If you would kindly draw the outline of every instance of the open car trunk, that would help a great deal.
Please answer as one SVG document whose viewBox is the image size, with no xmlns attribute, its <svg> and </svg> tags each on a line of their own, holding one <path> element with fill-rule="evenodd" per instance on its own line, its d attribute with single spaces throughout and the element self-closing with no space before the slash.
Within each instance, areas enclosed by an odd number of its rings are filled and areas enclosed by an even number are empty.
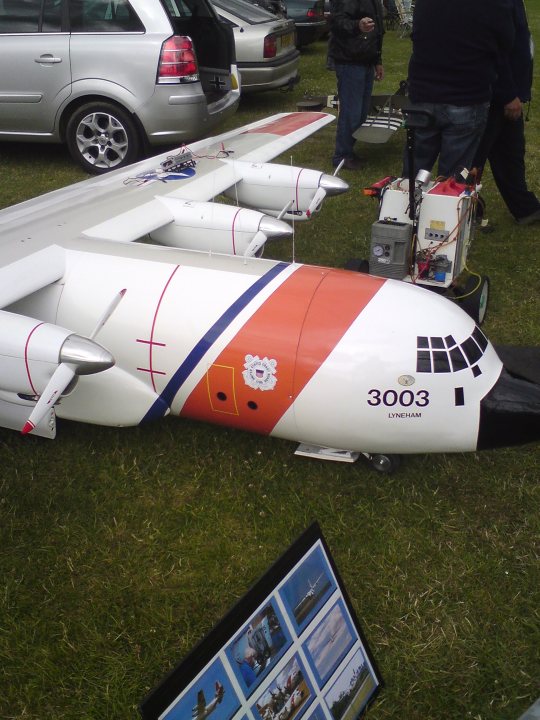
<svg viewBox="0 0 540 720">
<path fill-rule="evenodd" d="M 194 44 L 199 68 L 201 84 L 207 98 L 208 103 L 216 102 L 231 90 L 230 69 L 235 60 L 235 48 L 233 30 L 227 25 L 221 21 L 208 0 L 161 0 L 171 22 L 175 34 L 189 36 Z"/>
</svg>

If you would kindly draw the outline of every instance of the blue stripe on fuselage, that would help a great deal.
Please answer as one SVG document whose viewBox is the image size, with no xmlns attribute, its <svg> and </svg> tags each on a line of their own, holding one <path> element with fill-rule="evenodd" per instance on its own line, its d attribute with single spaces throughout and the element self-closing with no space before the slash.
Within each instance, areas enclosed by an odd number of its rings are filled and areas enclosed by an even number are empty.
<svg viewBox="0 0 540 720">
<path fill-rule="evenodd" d="M 281 261 L 252 285 L 238 298 L 232 304 L 197 343 L 175 373 L 161 394 L 143 418 L 141 422 L 157 419 L 164 416 L 167 410 L 171 405 L 176 394 L 205 354 L 239 314 L 273 279 L 290 265 Z"/>
</svg>

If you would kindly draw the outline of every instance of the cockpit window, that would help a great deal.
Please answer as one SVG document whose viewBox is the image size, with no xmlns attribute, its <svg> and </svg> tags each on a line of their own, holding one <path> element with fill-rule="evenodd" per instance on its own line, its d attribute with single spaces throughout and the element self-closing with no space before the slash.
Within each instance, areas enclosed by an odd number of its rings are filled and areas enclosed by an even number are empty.
<svg viewBox="0 0 540 720">
<path fill-rule="evenodd" d="M 481 372 L 477 365 L 488 345 L 488 340 L 479 327 L 475 327 L 473 334 L 461 343 L 457 343 L 451 335 L 445 337 L 429 336 L 417 336 L 417 373 L 442 373 L 457 372 L 470 368 L 476 378 Z"/>
</svg>

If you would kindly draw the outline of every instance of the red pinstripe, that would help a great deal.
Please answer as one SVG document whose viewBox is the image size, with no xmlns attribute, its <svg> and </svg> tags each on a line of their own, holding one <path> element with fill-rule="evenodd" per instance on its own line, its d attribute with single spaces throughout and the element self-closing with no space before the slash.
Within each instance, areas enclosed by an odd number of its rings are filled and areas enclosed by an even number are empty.
<svg viewBox="0 0 540 720">
<path fill-rule="evenodd" d="M 233 254 L 236 255 L 235 238 L 235 226 L 236 220 L 242 209 L 243 208 L 239 208 L 235 214 L 233 220 L 231 229 L 232 233 L 232 244 Z"/>
<path fill-rule="evenodd" d="M 32 329 L 28 336 L 27 340 L 25 344 L 25 363 L 28 380 L 31 387 L 35 395 L 39 395 L 35 388 L 32 381 L 31 376 L 29 365 L 28 356 L 28 351 L 30 340 L 33 334 L 40 326 L 45 324 L 41 322 Z"/>
<path fill-rule="evenodd" d="M 154 336 L 157 319 L 162 302 L 166 292 L 173 278 L 180 266 L 176 266 L 164 286 L 155 309 L 151 330 L 149 343 L 149 368 L 143 371 L 150 373 L 151 380 L 154 391 L 156 391 L 156 387 L 154 379 L 155 374 L 163 375 L 164 373 L 153 370 L 153 351 L 154 345 L 162 345 L 162 343 L 158 343 L 154 341 Z M 142 371 L 142 367 L 137 369 Z M 136 342 L 143 342 L 139 340 Z"/>
</svg>

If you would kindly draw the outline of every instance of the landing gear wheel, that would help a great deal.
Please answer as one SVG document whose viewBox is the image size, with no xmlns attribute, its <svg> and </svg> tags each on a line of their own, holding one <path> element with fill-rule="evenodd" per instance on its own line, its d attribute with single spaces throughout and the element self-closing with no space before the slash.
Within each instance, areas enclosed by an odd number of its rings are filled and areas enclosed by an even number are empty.
<svg viewBox="0 0 540 720">
<path fill-rule="evenodd" d="M 85 171 L 91 174 L 99 174 L 128 165 L 136 160 L 139 152 L 140 140 L 137 128 L 134 121 L 128 113 L 114 104 L 105 102 L 92 102 L 81 106 L 69 119 L 66 130 L 66 139 L 69 151 L 75 161 L 81 165 Z"/>
<path fill-rule="evenodd" d="M 490 282 L 488 276 L 476 276 L 472 275 L 467 280 L 463 288 L 455 292 L 455 296 L 459 304 L 475 321 L 479 326 L 483 323 L 486 316 L 489 299 Z"/>
<path fill-rule="evenodd" d="M 401 456 L 392 454 L 372 454 L 366 455 L 375 471 L 385 474 L 390 474 L 396 471 L 401 466 Z"/>
</svg>

